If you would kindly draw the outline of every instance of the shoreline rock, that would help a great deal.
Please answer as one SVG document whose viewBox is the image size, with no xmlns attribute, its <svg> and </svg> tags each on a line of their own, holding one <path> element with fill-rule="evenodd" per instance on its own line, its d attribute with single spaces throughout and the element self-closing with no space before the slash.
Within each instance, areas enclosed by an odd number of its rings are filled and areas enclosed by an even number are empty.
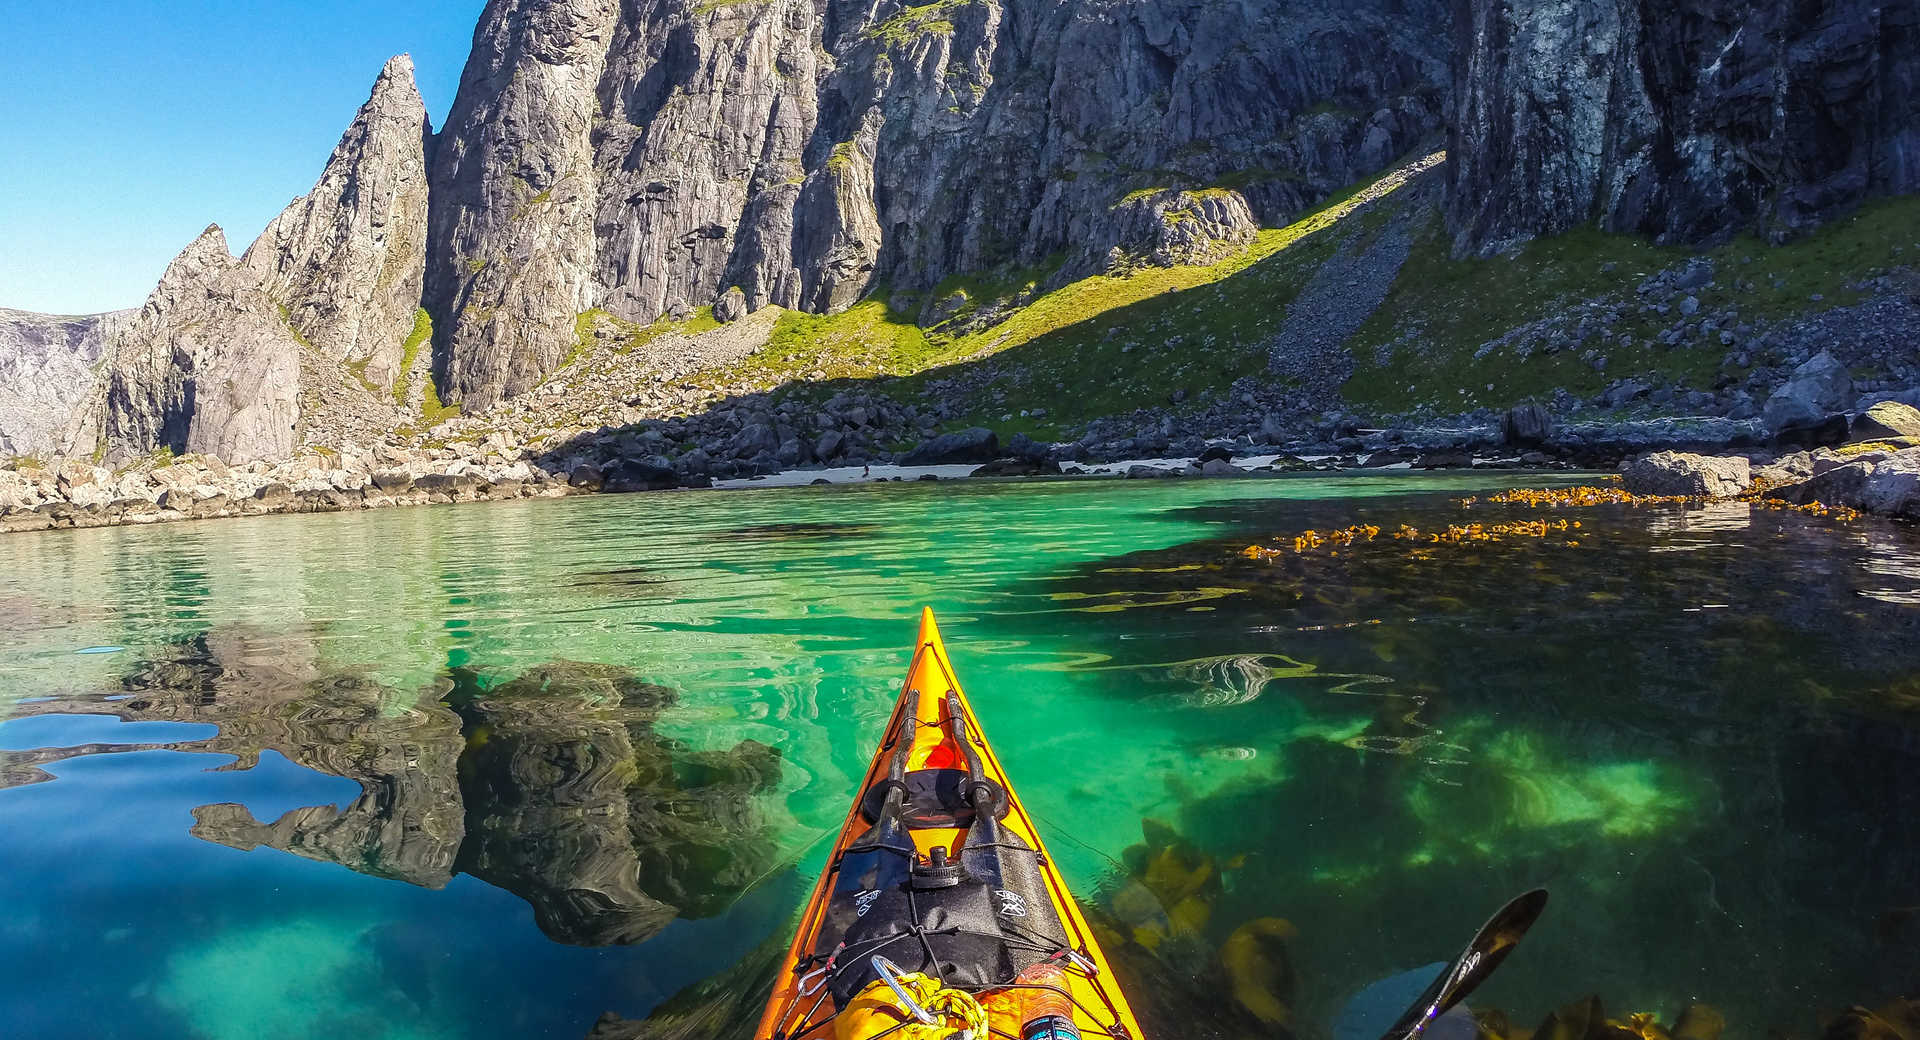
<svg viewBox="0 0 1920 1040">
<path fill-rule="evenodd" d="M 1834 414 L 1841 426 L 1876 436 L 1867 444 L 1786 452 L 1761 418 L 1671 417 L 1599 422 L 1563 421 L 1540 405 L 1431 425 L 1368 430 L 1352 418 L 1296 428 L 1290 437 L 1268 416 L 1274 436 L 1211 437 L 1168 425 L 1123 438 L 1090 433 L 1074 441 L 1044 443 L 1020 433 L 1005 442 L 984 426 L 940 434 L 940 413 L 863 393 L 843 392 L 821 403 L 748 394 L 692 415 L 589 429 L 536 430 L 448 424 L 417 448 L 393 436 L 370 447 L 310 448 L 287 462 L 230 465 L 213 456 L 154 457 L 118 471 L 70 458 L 0 469 L 0 533 L 286 513 L 335 512 L 412 505 L 712 487 L 784 474 L 792 479 L 857 466 L 864 481 L 872 466 L 970 468 L 938 475 L 995 478 L 1073 476 L 1231 478 L 1302 472 L 1489 469 L 1623 469 L 1631 488 L 1644 493 L 1725 499 L 1758 482 L 1765 490 L 1896 516 L 1911 512 L 1907 465 L 1920 440 L 1903 434 L 1920 416 L 1895 393 L 1856 402 L 1857 412 Z M 881 479 L 919 479 L 920 473 L 898 473 Z"/>
<path fill-rule="evenodd" d="M 1744 457 L 1712 457 L 1678 452 L 1659 452 L 1629 462 L 1621 471 L 1626 490 L 1639 494 L 1717 499 L 1732 498 L 1743 492 L 1751 483 L 1751 461 Z"/>
</svg>

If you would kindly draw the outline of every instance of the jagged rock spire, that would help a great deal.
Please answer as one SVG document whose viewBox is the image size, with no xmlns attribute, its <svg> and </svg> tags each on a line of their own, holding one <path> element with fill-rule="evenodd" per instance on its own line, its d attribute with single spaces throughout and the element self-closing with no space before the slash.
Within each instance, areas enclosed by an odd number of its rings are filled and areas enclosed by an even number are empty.
<svg viewBox="0 0 1920 1040">
<path fill-rule="evenodd" d="M 427 144 L 432 130 L 407 54 L 386 63 L 367 101 L 340 140 L 316 186 L 271 223 L 242 259 L 251 279 L 287 311 L 291 324 L 315 349 L 332 358 L 364 363 L 365 381 L 384 390 L 397 378 L 402 344 L 412 326 L 422 293 L 428 209 Z"/>
<path fill-rule="evenodd" d="M 107 377 L 104 426 L 113 458 L 124 458 L 157 448 L 209 454 L 237 462 L 280 457 L 290 453 L 298 437 L 301 347 L 275 302 L 253 283 L 245 267 L 230 255 L 223 231 L 216 224 L 205 231 L 173 260 L 136 318 L 118 337 Z"/>
</svg>

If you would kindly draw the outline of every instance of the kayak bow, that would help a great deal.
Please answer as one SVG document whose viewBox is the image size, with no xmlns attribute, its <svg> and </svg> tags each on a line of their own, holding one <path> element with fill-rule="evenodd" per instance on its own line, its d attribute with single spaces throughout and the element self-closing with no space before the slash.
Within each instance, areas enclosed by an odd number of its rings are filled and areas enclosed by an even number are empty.
<svg viewBox="0 0 1920 1040">
<path fill-rule="evenodd" d="M 1139 1026 L 1084 918 L 984 736 L 951 668 L 932 611 L 926 609 L 906 681 L 876 754 L 799 926 L 756 1034 L 756 1040 L 869 1040 L 884 1033 L 905 1040 L 956 1035 L 1022 1038 L 1022 1025 L 1042 1003 L 1082 1036 L 1142 1040 Z M 1071 1036 L 1059 1022 L 1046 1036 Z"/>
</svg>

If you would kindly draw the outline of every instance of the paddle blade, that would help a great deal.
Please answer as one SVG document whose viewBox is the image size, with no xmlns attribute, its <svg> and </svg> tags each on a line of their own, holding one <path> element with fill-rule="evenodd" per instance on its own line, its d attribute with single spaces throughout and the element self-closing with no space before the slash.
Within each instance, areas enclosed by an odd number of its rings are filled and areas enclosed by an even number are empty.
<svg viewBox="0 0 1920 1040">
<path fill-rule="evenodd" d="M 1546 889 L 1535 889 L 1513 899 L 1492 916 L 1461 953 L 1382 1038 L 1386 1040 L 1414 1040 L 1436 1019 L 1457 1004 L 1489 977 L 1511 952 L 1544 910 L 1548 897 Z"/>
</svg>

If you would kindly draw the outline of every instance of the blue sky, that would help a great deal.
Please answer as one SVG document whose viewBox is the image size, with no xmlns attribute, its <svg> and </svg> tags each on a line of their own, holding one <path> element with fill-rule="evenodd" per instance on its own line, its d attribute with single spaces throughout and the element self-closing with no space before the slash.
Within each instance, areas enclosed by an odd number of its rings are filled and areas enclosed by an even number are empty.
<svg viewBox="0 0 1920 1040">
<path fill-rule="evenodd" d="M 0 161 L 0 306 L 58 313 L 86 313 L 140 305 L 170 259 L 211 222 L 222 225 L 236 254 L 293 198 L 308 191 L 390 55 L 410 52 L 436 130 L 450 107 L 484 0 L 350 0 L 298 3 L 234 0 L 28 0 L 8 7 L 7 31 L 0 34 Z"/>
</svg>

